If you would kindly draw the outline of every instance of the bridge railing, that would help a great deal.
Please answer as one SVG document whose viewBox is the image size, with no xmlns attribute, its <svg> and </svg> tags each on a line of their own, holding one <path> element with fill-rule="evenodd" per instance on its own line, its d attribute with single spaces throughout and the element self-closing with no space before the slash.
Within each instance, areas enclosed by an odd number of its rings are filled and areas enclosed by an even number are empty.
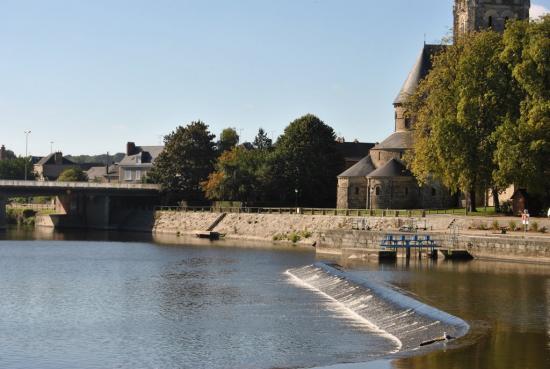
<svg viewBox="0 0 550 369">
<path fill-rule="evenodd" d="M 13 180 L 0 180 L 0 187 L 41 188 L 65 188 L 88 189 L 113 189 L 156 190 L 160 190 L 160 186 L 155 184 L 118 183 L 109 182 L 107 183 L 85 182 L 69 182 L 47 181 L 35 181 Z"/>
</svg>

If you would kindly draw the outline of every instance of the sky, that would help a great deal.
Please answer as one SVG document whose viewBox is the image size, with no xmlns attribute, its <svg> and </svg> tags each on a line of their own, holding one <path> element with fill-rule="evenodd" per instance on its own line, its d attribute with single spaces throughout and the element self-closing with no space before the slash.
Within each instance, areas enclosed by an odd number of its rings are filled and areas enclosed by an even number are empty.
<svg viewBox="0 0 550 369">
<path fill-rule="evenodd" d="M 315 114 L 348 141 L 379 142 L 391 133 L 394 128 L 392 103 L 421 49 L 423 42 L 436 43 L 451 31 L 453 0 L 225 0 L 0 0 L 0 143 L 20 154 L 25 154 L 25 131 L 30 130 L 27 153 L 39 156 L 48 154 L 52 149 L 75 155 L 124 152 L 127 140 L 140 145 L 158 145 L 164 135 L 178 127 L 199 119 L 207 123 L 216 136 L 226 127 L 236 127 L 243 141 L 252 140 L 260 126 L 275 139 L 291 121 L 307 113 Z M 532 12 L 540 13 L 550 9 L 550 0 L 533 1 Z"/>
</svg>

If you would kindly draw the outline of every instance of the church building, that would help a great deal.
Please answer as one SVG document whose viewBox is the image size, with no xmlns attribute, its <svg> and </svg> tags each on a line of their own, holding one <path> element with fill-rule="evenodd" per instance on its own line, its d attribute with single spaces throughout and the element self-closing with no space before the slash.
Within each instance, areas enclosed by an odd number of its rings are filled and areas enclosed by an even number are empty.
<svg viewBox="0 0 550 369">
<path fill-rule="evenodd" d="M 341 209 L 384 209 L 445 208 L 457 205 L 457 198 L 447 189 L 437 182 L 421 186 L 403 161 L 404 154 L 414 148 L 413 136 L 414 124 L 407 116 L 404 105 L 407 99 L 414 94 L 420 83 L 430 73 L 433 55 L 444 49 L 445 45 L 429 45 L 425 43 L 415 64 L 393 103 L 395 111 L 395 122 L 394 133 L 371 149 L 369 155 L 338 176 L 337 207 Z M 530 0 L 455 0 L 454 11 L 454 35 L 455 39 L 472 31 L 489 28 L 502 32 L 508 19 L 529 19 Z"/>
</svg>

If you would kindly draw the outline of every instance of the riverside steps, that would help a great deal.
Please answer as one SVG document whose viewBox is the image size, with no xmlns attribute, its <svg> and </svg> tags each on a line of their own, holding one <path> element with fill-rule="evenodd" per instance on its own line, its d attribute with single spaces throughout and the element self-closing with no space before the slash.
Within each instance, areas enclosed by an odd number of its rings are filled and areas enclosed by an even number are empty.
<svg viewBox="0 0 550 369">
<path fill-rule="evenodd" d="M 380 244 L 381 251 L 392 250 L 397 254 L 401 251 L 404 251 L 406 259 L 411 259 L 411 249 L 421 258 L 423 252 L 427 252 L 429 257 L 433 258 L 437 258 L 437 250 L 440 246 L 434 241 L 430 235 L 408 234 L 386 234 Z"/>
</svg>

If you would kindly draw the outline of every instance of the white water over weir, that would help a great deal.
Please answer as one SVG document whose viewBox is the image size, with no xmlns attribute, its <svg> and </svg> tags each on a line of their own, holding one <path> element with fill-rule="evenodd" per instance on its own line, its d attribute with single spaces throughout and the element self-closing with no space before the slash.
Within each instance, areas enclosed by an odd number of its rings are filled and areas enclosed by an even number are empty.
<svg viewBox="0 0 550 369">
<path fill-rule="evenodd" d="M 469 325 L 461 319 L 418 301 L 378 282 L 356 278 L 351 275 L 324 263 L 317 263 L 313 265 L 289 270 L 286 273 L 291 276 L 298 285 L 315 291 L 334 301 L 352 317 L 366 324 L 374 331 L 385 335 L 396 343 L 396 351 L 406 351 L 417 349 L 422 342 L 443 336 L 444 332 L 448 335 L 457 338 L 466 334 L 469 329 Z"/>
</svg>

